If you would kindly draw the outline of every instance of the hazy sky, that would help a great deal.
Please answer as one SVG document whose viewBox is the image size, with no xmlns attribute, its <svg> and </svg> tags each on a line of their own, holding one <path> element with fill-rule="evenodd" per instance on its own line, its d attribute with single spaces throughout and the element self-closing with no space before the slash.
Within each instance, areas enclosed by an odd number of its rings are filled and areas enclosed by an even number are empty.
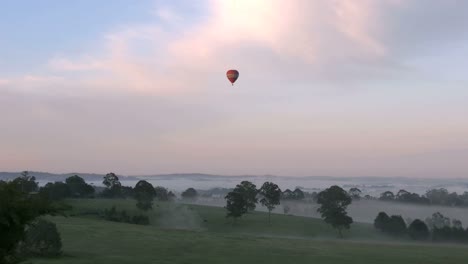
<svg viewBox="0 0 468 264">
<path fill-rule="evenodd" d="M 2 0 L 0 4 L 0 171 L 36 170 L 58 172 L 88 172 L 130 174 L 193 172 L 228 174 L 274 174 L 288 176 L 401 176 L 424 177 L 468 177 L 468 0 L 289 0 L 197 0 L 171 1 L 92 0 L 74 1 L 50 0 Z M 240 77 L 233 88 L 224 73 L 231 68 L 239 69 Z"/>
</svg>

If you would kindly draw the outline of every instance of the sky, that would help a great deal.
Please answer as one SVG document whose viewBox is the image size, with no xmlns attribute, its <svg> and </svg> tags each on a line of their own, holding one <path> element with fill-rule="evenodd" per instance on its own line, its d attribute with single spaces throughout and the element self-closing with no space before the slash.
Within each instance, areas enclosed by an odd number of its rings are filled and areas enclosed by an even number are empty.
<svg viewBox="0 0 468 264">
<path fill-rule="evenodd" d="M 182 0 L 178 1 L 144 0 L 61 1 L 1 0 L 0 5 L 0 171 L 94 172 L 133 175 L 194 172 L 233 175 L 245 174 L 293 176 L 385 176 L 442 178 L 457 177 L 468 178 L 468 18 L 468 1 L 460 0 L 290 0 Z M 228 81 L 225 72 L 236 68 L 241 74 L 233 87 Z"/>
</svg>

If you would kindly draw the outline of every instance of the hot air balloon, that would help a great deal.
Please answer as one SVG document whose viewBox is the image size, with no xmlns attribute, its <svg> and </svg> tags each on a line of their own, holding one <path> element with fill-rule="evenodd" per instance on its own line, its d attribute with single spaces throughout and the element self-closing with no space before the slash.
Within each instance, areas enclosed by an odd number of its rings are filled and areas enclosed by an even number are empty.
<svg viewBox="0 0 468 264">
<path fill-rule="evenodd" d="M 233 85 L 236 80 L 237 80 L 239 76 L 239 72 L 237 70 L 231 69 L 232 70 L 228 70 L 226 74 L 228 79 L 232 84 Z"/>
</svg>

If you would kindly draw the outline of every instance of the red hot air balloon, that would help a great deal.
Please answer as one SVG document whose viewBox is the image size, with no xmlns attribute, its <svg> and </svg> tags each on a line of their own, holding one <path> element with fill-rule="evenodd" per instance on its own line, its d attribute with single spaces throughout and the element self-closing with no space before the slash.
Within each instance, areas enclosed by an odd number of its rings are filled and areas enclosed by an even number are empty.
<svg viewBox="0 0 468 264">
<path fill-rule="evenodd" d="M 237 80 L 239 76 L 239 72 L 237 70 L 231 69 L 232 70 L 228 70 L 226 74 L 227 76 L 227 77 L 232 84 L 233 85 L 236 80 Z"/>
</svg>

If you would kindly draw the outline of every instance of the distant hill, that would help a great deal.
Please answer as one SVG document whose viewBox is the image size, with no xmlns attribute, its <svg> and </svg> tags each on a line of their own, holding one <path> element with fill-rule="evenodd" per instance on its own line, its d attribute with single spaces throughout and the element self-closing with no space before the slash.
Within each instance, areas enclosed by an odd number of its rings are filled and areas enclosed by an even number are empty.
<svg viewBox="0 0 468 264">
<path fill-rule="evenodd" d="M 78 175 L 83 178 L 87 181 L 98 181 L 102 180 L 105 174 L 84 173 L 71 173 L 57 174 L 45 172 L 41 172 L 29 171 L 29 175 L 35 176 L 37 181 L 46 181 L 50 182 L 59 181 L 63 181 L 67 178 L 74 175 Z M 0 180 L 11 180 L 16 178 L 21 175 L 21 172 L 0 172 Z M 140 180 L 136 177 L 132 176 L 127 176 L 117 175 L 122 180 Z"/>
<path fill-rule="evenodd" d="M 319 176 L 298 177 L 286 176 L 264 175 L 224 175 L 197 173 L 174 173 L 170 174 L 136 175 L 127 176 L 125 175 L 118 175 L 121 181 L 130 181 L 146 180 L 155 182 L 160 181 L 166 181 L 165 184 L 169 185 L 168 181 L 173 182 L 193 182 L 193 185 L 205 186 L 204 181 L 211 187 L 224 187 L 225 184 L 232 185 L 243 180 L 248 180 L 260 184 L 265 181 L 272 181 L 285 187 L 289 183 L 295 185 L 290 188 L 300 187 L 304 189 L 328 186 L 335 184 L 342 186 L 345 188 L 357 187 L 363 189 L 371 188 L 377 190 L 397 188 L 397 190 L 407 188 L 418 188 L 425 192 L 430 188 L 439 188 L 456 187 L 458 191 L 466 191 L 468 188 L 468 179 L 452 178 L 422 178 L 400 177 L 341 177 Z M 74 175 L 78 175 L 87 181 L 98 182 L 102 181 L 105 174 L 87 173 L 54 173 L 30 171 L 30 175 L 34 175 L 39 182 L 46 182 L 63 181 L 67 178 Z M 19 176 L 22 172 L 0 172 L 0 180 L 11 180 Z"/>
</svg>

